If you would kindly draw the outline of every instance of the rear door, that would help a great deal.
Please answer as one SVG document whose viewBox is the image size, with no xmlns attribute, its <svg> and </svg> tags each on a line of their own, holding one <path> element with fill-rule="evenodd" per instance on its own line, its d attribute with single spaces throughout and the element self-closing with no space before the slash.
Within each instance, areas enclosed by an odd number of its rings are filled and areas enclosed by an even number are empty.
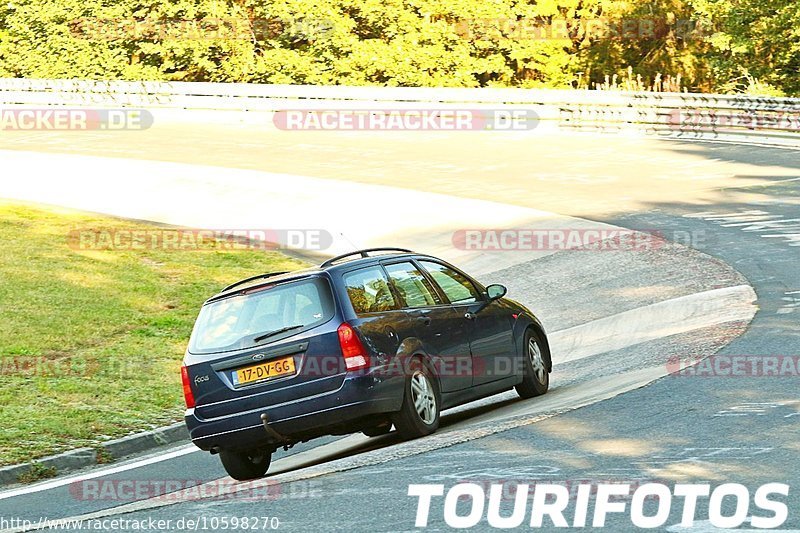
<svg viewBox="0 0 800 533">
<path fill-rule="evenodd" d="M 444 294 L 453 310 L 468 333 L 474 375 L 472 384 L 477 385 L 509 377 L 514 374 L 515 351 L 512 332 L 512 318 L 509 312 L 497 302 L 492 302 L 478 313 L 470 313 L 486 300 L 479 288 L 469 277 L 452 267 L 440 262 L 426 259 L 418 261 Z"/>
<path fill-rule="evenodd" d="M 387 275 L 379 264 L 358 268 L 343 273 L 342 278 L 349 301 L 357 318 L 351 321 L 351 325 L 358 329 L 372 353 L 373 357 L 377 358 L 377 364 L 393 364 L 395 356 L 403 339 L 417 335 L 414 323 L 401 308 L 401 304 L 391 289 Z"/>
<path fill-rule="evenodd" d="M 466 325 L 451 306 L 447 304 L 431 282 L 412 261 L 406 261 L 385 262 L 384 266 L 388 274 L 394 290 L 398 295 L 405 311 L 414 324 L 416 335 L 421 341 L 426 352 L 433 360 L 436 374 L 439 376 L 442 392 L 450 392 L 472 386 L 472 359 L 470 353 Z"/>
</svg>

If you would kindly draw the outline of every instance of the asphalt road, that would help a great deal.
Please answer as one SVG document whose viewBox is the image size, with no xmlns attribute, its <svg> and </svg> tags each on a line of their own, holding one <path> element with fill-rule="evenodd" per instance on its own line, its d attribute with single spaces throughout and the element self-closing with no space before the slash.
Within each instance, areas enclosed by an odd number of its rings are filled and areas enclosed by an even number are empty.
<svg viewBox="0 0 800 533">
<path fill-rule="evenodd" d="M 585 192 L 570 210 L 569 196 L 579 185 L 572 184 L 559 198 L 556 188 L 546 190 L 558 211 L 624 227 L 660 231 L 669 237 L 686 239 L 690 248 L 669 249 L 653 256 L 645 273 L 626 263 L 625 254 L 579 256 L 582 252 L 560 252 L 487 275 L 487 280 L 504 280 L 513 295 L 524 294 L 552 331 L 565 330 L 624 311 L 644 309 L 663 300 L 748 283 L 756 290 L 758 309 L 753 320 L 715 324 L 593 354 L 557 365 L 548 396 L 523 402 L 509 393 L 448 413 L 441 431 L 432 437 L 399 444 L 392 435 L 373 440 L 357 437 L 311 443 L 279 455 L 274 470 L 287 470 L 232 497 L 218 498 L 186 494 L 174 498 L 126 500 L 113 496 L 95 499 L 80 496 L 86 481 L 0 499 L 0 516 L 55 519 L 100 512 L 98 516 L 131 519 L 203 519 L 207 521 L 258 516 L 276 518 L 282 530 L 413 531 L 418 499 L 407 496 L 409 483 L 442 483 L 447 489 L 460 482 L 486 483 L 549 482 L 573 487 L 580 484 L 665 482 L 741 483 L 752 491 L 766 482 L 789 483 L 789 518 L 782 528 L 800 528 L 799 463 L 800 380 L 799 376 L 664 376 L 648 373 L 679 358 L 752 356 L 766 359 L 800 354 L 800 269 L 798 209 L 800 198 L 800 159 L 794 151 L 701 143 L 669 143 L 669 151 L 699 153 L 706 162 L 768 169 L 763 175 L 733 175 L 693 194 L 637 198 L 589 212 L 590 194 Z M 186 454 L 93 480 L 197 480 L 208 483 L 225 477 L 215 458 L 199 453 Z M 432 503 L 428 529 L 448 530 L 443 514 L 442 497 Z M 606 526 L 615 532 L 633 530 L 629 514 L 609 514 Z M 603 157 L 616 163 L 629 155 L 611 139 Z M 615 172 L 597 158 L 585 175 L 603 176 Z M 673 506 L 667 525 L 681 521 L 679 506 Z M 480 184 L 471 179 L 461 193 L 474 192 Z M 582 407 L 581 398 L 589 390 L 598 393 Z M 732 514 L 732 501 L 724 500 L 723 509 Z M 605 192 L 608 198 L 621 195 L 619 190 Z M 702 502 L 696 515 L 708 515 Z M 575 264 L 592 267 L 575 273 Z M 697 531 L 713 531 L 700 523 Z M 596 402 L 606 390 L 610 397 Z"/>
</svg>

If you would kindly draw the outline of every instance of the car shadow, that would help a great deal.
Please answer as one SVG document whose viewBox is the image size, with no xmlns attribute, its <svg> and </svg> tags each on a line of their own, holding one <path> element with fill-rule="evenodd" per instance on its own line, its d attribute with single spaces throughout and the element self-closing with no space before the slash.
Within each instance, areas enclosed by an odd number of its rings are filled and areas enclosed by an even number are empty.
<svg viewBox="0 0 800 533">
<path fill-rule="evenodd" d="M 311 459 L 300 464 L 287 468 L 271 471 L 268 476 L 293 472 L 314 466 L 324 464 L 341 459 L 357 456 L 368 452 L 383 449 L 404 442 L 395 429 L 385 435 L 370 438 L 362 443 L 354 445 L 344 450 L 325 455 L 315 459 Z M 439 435 L 446 432 L 455 425 L 523 401 L 520 397 L 510 399 L 499 399 L 493 402 L 487 403 L 487 399 L 477 400 L 473 403 L 480 403 L 472 408 L 469 403 L 458 407 L 457 411 L 449 413 L 446 411 L 442 413 L 439 428 L 435 434 Z"/>
</svg>

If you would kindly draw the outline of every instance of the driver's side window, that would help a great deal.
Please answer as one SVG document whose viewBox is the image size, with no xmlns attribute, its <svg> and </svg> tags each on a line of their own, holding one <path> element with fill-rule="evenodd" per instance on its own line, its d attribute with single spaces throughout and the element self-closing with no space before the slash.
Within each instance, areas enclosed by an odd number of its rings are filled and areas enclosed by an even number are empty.
<svg viewBox="0 0 800 533">
<path fill-rule="evenodd" d="M 434 262 L 421 260 L 420 264 L 424 267 L 439 286 L 452 304 L 464 304 L 473 303 L 479 300 L 480 296 L 478 290 L 472 282 L 460 273 L 442 264 Z"/>
</svg>

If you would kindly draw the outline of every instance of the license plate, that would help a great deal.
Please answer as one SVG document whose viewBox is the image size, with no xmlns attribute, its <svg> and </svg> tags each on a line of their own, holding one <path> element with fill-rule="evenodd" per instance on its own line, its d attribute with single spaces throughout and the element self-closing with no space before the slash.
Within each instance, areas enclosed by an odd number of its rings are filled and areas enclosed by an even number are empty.
<svg viewBox="0 0 800 533">
<path fill-rule="evenodd" d="M 233 372 L 232 379 L 234 386 L 239 386 L 248 384 L 281 376 L 295 374 L 295 365 L 293 357 L 286 357 L 242 368 Z"/>
</svg>

